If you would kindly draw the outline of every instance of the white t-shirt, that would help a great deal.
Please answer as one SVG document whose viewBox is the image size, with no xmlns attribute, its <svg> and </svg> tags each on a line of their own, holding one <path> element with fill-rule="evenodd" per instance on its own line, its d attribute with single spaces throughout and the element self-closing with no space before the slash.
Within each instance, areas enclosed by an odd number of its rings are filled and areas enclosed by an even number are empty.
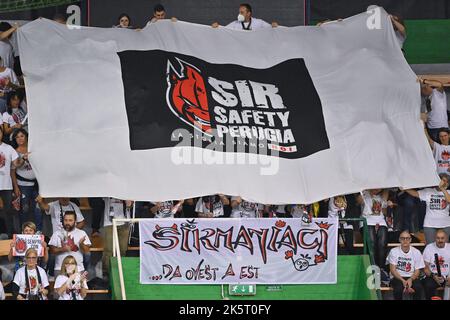
<svg viewBox="0 0 450 320">
<path fill-rule="evenodd" d="M 329 199 L 328 206 L 328 217 L 331 218 L 344 218 L 346 213 L 346 208 L 343 207 L 341 203 L 338 203 L 339 199 L 338 197 L 332 197 Z M 341 222 L 341 224 L 344 228 L 345 229 L 353 229 L 353 226 L 349 224 L 346 222 Z M 337 203 L 338 204 L 340 205 L 338 207 Z"/>
<path fill-rule="evenodd" d="M 242 201 L 239 205 L 232 209 L 231 217 L 236 218 L 254 218 L 259 217 L 259 211 L 264 209 L 262 204 L 247 201 L 243 199 L 242 200 Z M 237 200 L 238 197 L 233 197 L 232 196 L 231 201 Z"/>
<path fill-rule="evenodd" d="M 17 77 L 14 71 L 11 69 L 7 67 L 6 68 L 3 72 L 0 72 L 0 91 L 6 93 L 6 92 L 10 92 L 12 90 L 10 87 L 6 87 L 6 78 L 9 78 L 11 83 L 16 84 L 14 85 L 19 85 L 19 82 Z M 6 97 L 3 98 L 6 99 Z M 1 40 L 0 42 L 1 44 Z"/>
<path fill-rule="evenodd" d="M 426 213 L 424 221 L 424 227 L 435 228 L 442 228 L 449 227 L 450 223 L 449 206 L 446 200 L 443 192 L 439 191 L 434 188 L 427 188 L 418 191 L 420 199 L 421 200 L 426 202 Z"/>
<path fill-rule="evenodd" d="M 5 40 L 0 40 L 0 57 L 2 58 L 1 62 L 0 62 L 2 66 L 12 69 L 14 68 L 14 63 L 13 48 L 12 46 L 7 39 L 3 39 Z"/>
<path fill-rule="evenodd" d="M 201 197 L 198 201 L 196 205 L 195 211 L 197 212 L 204 213 L 208 213 L 212 212 L 214 217 L 219 217 L 224 215 L 224 207 L 222 202 L 218 196 L 210 196 L 208 197 Z"/>
<path fill-rule="evenodd" d="M 8 124 L 11 128 L 15 125 L 20 123 L 21 124 L 26 125 L 27 120 L 25 119 L 27 114 L 26 110 L 22 109 L 20 106 L 17 108 L 12 109 L 12 113 L 10 115 L 8 112 L 4 112 L 2 116 L 2 118 L 3 122 Z"/>
<path fill-rule="evenodd" d="M 126 204 L 124 200 L 113 198 L 102 198 L 105 202 L 104 217 L 104 221 L 103 225 L 104 227 L 112 225 L 112 218 L 120 219 L 127 218 L 131 218 L 130 210 L 126 208 Z M 124 222 L 117 222 L 118 226 L 126 224 Z"/>
<path fill-rule="evenodd" d="M 400 246 L 392 249 L 391 250 L 387 258 L 388 263 L 395 265 L 398 273 L 403 277 L 409 278 L 413 275 L 415 270 L 421 269 L 425 267 L 424 261 L 422 255 L 419 250 L 411 246 L 410 245 L 410 250 L 406 253 L 402 250 Z"/>
<path fill-rule="evenodd" d="M 88 289 L 88 288 L 86 280 L 82 281 L 80 279 L 80 275 L 78 275 L 75 279 L 75 284 L 71 284 L 67 287 L 65 292 L 61 295 L 59 296 L 59 300 L 74 300 L 72 296 L 72 290 L 75 295 L 75 300 L 84 300 L 82 296 L 81 297 L 81 293 L 80 289 L 83 288 Z M 65 275 L 60 275 L 56 278 L 54 288 L 56 290 L 60 288 L 66 283 L 69 278 Z"/>
<path fill-rule="evenodd" d="M 155 218 L 174 218 L 176 213 L 181 211 L 182 209 L 182 205 L 178 206 L 176 205 L 180 202 L 176 202 L 171 200 L 170 201 L 166 201 L 160 202 L 160 208 L 157 210 L 155 214 Z M 155 203 L 152 204 L 156 205 Z"/>
<path fill-rule="evenodd" d="M 450 166 L 450 145 L 444 145 L 434 142 L 433 145 L 433 155 L 436 163 L 437 169 L 437 173 L 440 174 L 442 173 L 449 174 L 448 169 Z"/>
<path fill-rule="evenodd" d="M 434 254 L 438 254 L 438 258 L 440 266 L 442 276 L 446 278 L 449 274 L 450 256 L 450 244 L 446 243 L 444 248 L 438 248 L 435 242 L 428 244 L 424 250 L 423 254 L 423 258 L 425 262 L 430 264 L 430 268 L 432 273 L 437 275 L 437 271 Z"/>
<path fill-rule="evenodd" d="M 265 21 L 261 19 L 255 18 L 252 17 L 250 22 L 245 22 L 243 23 L 245 28 L 248 28 L 250 23 L 250 30 L 254 30 L 259 29 L 271 27 L 271 24 L 270 24 Z M 243 28 L 242 23 L 236 20 L 226 25 L 226 29 L 227 28 L 238 30 L 247 30 Z"/>
<path fill-rule="evenodd" d="M 36 177 L 32 168 L 31 165 L 27 159 L 22 166 L 18 168 L 16 168 L 16 176 L 19 176 L 24 178 L 28 180 L 32 180 L 37 178 Z M 19 186 L 34 186 L 35 184 L 34 182 L 24 181 L 23 181 L 18 178 L 17 177 L 17 182 Z M 18 152 L 19 156 L 23 158 L 23 154 L 22 154 Z"/>
<path fill-rule="evenodd" d="M 83 260 L 83 255 L 80 251 L 79 244 L 81 239 L 85 236 L 84 245 L 90 245 L 92 244 L 90 240 L 85 231 L 76 228 L 70 232 L 66 232 L 65 230 L 59 230 L 54 233 L 49 241 L 49 245 L 60 248 L 66 244 L 70 245 L 72 243 L 76 245 L 77 247 L 76 251 L 64 252 L 56 255 L 55 270 L 61 270 L 62 262 L 66 256 L 71 255 L 76 259 L 79 271 L 84 271 Z"/>
<path fill-rule="evenodd" d="M 36 269 L 31 270 L 27 270 L 29 281 L 30 294 L 37 294 L 39 290 L 41 288 L 45 288 L 45 287 L 49 286 L 47 275 L 44 269 L 36 265 Z M 26 265 L 17 270 L 16 274 L 15 274 L 13 282 L 19 286 L 19 294 L 26 294 L 26 282 L 25 271 Z M 41 285 L 39 289 L 38 285 L 38 281 L 37 270 L 39 270 L 41 281 Z"/>
<path fill-rule="evenodd" d="M 447 104 L 447 100 L 445 91 L 441 92 L 437 89 L 433 89 L 430 96 L 431 102 L 431 110 L 428 114 L 427 120 L 427 124 L 428 128 L 432 129 L 439 128 L 448 128 Z"/>
<path fill-rule="evenodd" d="M 49 208 L 46 214 L 51 216 L 53 232 L 55 232 L 58 230 L 63 229 L 63 223 L 64 213 L 67 211 L 74 211 L 76 214 L 76 222 L 78 223 L 85 220 L 79 208 L 75 203 L 71 202 L 66 206 L 60 204 L 58 200 L 49 203 Z"/>
<path fill-rule="evenodd" d="M 378 224 L 381 226 L 387 226 L 384 214 L 383 213 L 383 209 L 387 207 L 387 203 L 380 194 L 374 195 L 373 196 L 367 191 L 363 191 L 361 195 L 363 199 L 362 212 L 362 217 L 366 218 L 368 226 L 374 226 Z"/>
<path fill-rule="evenodd" d="M 17 160 L 18 156 L 17 152 L 9 145 L 5 143 L 1 143 L 0 146 L 0 190 L 12 190 L 13 188 L 12 184 L 11 175 L 10 176 L 12 165 L 12 161 Z"/>
</svg>

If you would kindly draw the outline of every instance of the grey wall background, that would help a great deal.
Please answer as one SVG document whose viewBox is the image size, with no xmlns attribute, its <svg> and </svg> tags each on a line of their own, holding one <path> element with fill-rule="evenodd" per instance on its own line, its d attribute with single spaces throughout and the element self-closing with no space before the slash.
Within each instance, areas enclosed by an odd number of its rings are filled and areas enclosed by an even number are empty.
<svg viewBox="0 0 450 320">
<path fill-rule="evenodd" d="M 263 19 L 269 22 L 276 21 L 282 25 L 289 26 L 304 25 L 304 0 L 253 0 L 249 1 L 241 0 L 160 0 L 90 0 L 91 14 L 91 26 L 110 27 L 115 24 L 120 12 L 128 13 L 131 17 L 133 26 L 143 27 L 153 14 L 153 8 L 155 4 L 159 3 L 163 4 L 169 17 L 175 16 L 180 20 L 203 24 L 210 24 L 216 21 L 223 25 L 227 24 L 237 18 L 239 3 L 248 2 L 252 7 L 254 17 Z"/>
</svg>

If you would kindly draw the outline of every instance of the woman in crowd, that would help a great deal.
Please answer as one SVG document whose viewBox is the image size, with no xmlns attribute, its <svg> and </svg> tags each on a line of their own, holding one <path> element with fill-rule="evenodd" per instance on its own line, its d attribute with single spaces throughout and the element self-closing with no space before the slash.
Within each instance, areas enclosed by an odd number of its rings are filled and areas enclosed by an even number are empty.
<svg viewBox="0 0 450 320">
<path fill-rule="evenodd" d="M 120 28 L 132 28 L 131 25 L 131 20 L 128 14 L 124 13 L 120 14 L 117 21 L 117 25 L 116 25 L 113 27 Z"/>
<path fill-rule="evenodd" d="M 22 99 L 21 95 L 17 91 L 13 91 L 8 94 L 7 101 L 7 110 L 3 114 L 3 123 L 5 136 L 4 138 L 6 142 L 11 141 L 8 136 L 12 134 L 14 131 L 23 127 L 26 120 L 27 112 L 21 105 Z"/>
<path fill-rule="evenodd" d="M 26 265 L 20 268 L 16 273 L 14 277 L 12 291 L 14 297 L 18 300 L 47 300 L 49 282 L 45 270 L 37 265 L 38 254 L 36 250 L 31 248 L 26 251 L 25 257 Z"/>
<path fill-rule="evenodd" d="M 35 199 L 39 196 L 38 182 L 37 182 L 36 177 L 29 161 L 28 160 L 28 132 L 22 128 L 15 130 L 13 136 L 13 140 L 17 146 L 16 150 L 20 158 L 23 159 L 23 164 L 19 167 L 15 167 L 15 175 L 12 175 L 14 185 L 16 190 L 18 189 L 21 194 L 21 200 L 20 205 L 21 211 L 19 217 L 21 225 L 25 221 L 34 220 L 38 230 L 42 230 L 42 212 L 36 205 Z"/>
<path fill-rule="evenodd" d="M 86 296 L 88 287 L 87 284 L 87 272 L 85 271 L 81 273 L 78 272 L 77 263 L 76 259 L 70 255 L 65 257 L 62 263 L 60 275 L 56 278 L 54 288 L 59 296 L 59 300 L 83 300 Z"/>
</svg>

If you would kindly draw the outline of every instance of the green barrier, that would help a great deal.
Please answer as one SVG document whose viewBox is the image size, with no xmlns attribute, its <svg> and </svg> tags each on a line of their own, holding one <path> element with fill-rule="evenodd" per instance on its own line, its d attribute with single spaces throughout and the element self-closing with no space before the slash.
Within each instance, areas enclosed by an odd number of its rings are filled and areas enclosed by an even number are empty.
<svg viewBox="0 0 450 320">
<path fill-rule="evenodd" d="M 404 44 L 405 55 L 408 63 L 413 64 L 450 63 L 450 20 L 406 20 L 405 22 L 407 30 L 407 38 Z"/>
<path fill-rule="evenodd" d="M 124 277 L 125 289 L 127 300 L 220 300 L 224 298 L 231 300 L 263 300 L 267 299 L 274 300 L 374 300 L 381 299 L 380 290 L 370 289 L 366 286 L 369 274 L 365 273 L 369 266 L 374 264 L 372 252 L 365 219 L 357 218 L 353 219 L 341 219 L 351 222 L 363 222 L 364 250 L 364 255 L 337 255 L 337 284 L 285 285 L 256 285 L 256 294 L 239 296 L 229 294 L 229 285 L 159 285 L 149 284 L 143 285 L 139 283 L 140 261 L 139 257 L 122 257 L 122 264 Z M 110 275 L 112 298 L 118 300 L 122 299 L 121 294 L 117 258 L 111 258 L 110 269 Z M 237 288 L 242 291 L 246 289 Z"/>
<path fill-rule="evenodd" d="M 78 2 L 80 2 L 76 0 L 2 0 L 0 3 L 0 13 L 20 11 L 36 9 L 67 4 Z"/>
</svg>

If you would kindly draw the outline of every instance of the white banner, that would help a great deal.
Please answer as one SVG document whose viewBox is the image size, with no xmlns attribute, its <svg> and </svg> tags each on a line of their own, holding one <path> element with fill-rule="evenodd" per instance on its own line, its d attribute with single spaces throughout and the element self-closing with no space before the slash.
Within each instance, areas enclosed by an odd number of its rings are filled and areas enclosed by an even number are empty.
<svg viewBox="0 0 450 320">
<path fill-rule="evenodd" d="M 22 67 L 24 71 L 29 109 L 30 160 L 37 177 L 42 195 L 46 197 L 113 197 L 121 199 L 162 201 L 173 199 L 184 199 L 218 193 L 240 196 L 249 201 L 274 204 L 311 203 L 336 195 L 359 192 L 364 189 L 396 187 L 411 188 L 438 185 L 434 161 L 420 119 L 420 84 L 401 52 L 391 21 L 382 7 L 343 20 L 327 23 L 319 27 L 281 27 L 244 31 L 166 20 L 153 23 L 140 31 L 115 28 L 70 27 L 44 19 L 35 20 L 20 28 L 18 33 Z"/>
<path fill-rule="evenodd" d="M 300 219 L 236 219 L 232 218 L 222 219 L 211 219 L 188 220 L 182 219 L 152 219 L 139 221 L 140 237 L 140 283 L 145 284 L 235 284 L 239 283 L 260 284 L 310 284 L 337 283 L 337 237 L 338 219 L 313 219 L 312 224 L 304 225 Z"/>
</svg>

